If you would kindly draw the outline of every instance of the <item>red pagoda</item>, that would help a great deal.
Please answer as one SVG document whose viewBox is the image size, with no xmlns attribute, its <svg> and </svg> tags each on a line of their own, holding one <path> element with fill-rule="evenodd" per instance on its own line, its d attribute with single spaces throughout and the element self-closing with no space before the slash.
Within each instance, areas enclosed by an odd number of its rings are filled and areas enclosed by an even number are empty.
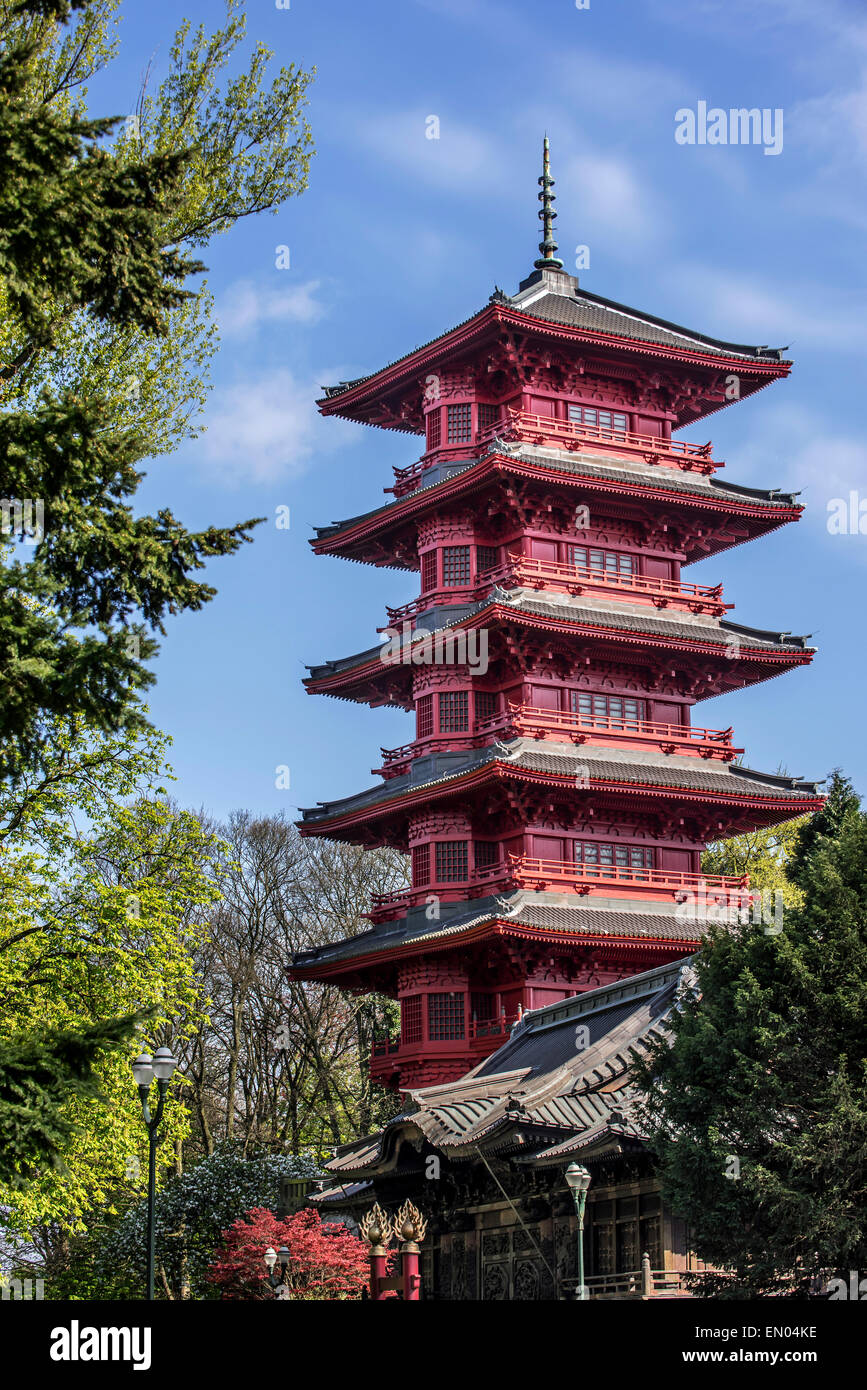
<svg viewBox="0 0 867 1390">
<path fill-rule="evenodd" d="M 700 854 L 707 843 L 813 810 L 821 801 L 814 784 L 743 767 L 731 730 L 707 728 L 692 716 L 697 702 L 810 662 L 806 638 L 734 624 L 721 587 L 686 582 L 682 567 L 799 519 L 796 496 L 724 482 L 710 444 L 675 439 L 674 432 L 790 373 L 781 351 L 722 342 L 589 293 L 557 258 L 547 139 L 539 191 L 544 237 L 533 270 L 512 297 L 496 288 L 487 305 L 456 327 L 371 375 L 326 389 L 322 413 L 423 437 L 419 461 L 397 471 L 388 504 L 317 531 L 315 552 L 420 573 L 420 596 L 389 614 L 382 646 L 310 669 L 308 691 L 416 712 L 414 741 L 383 753 L 375 788 L 303 811 L 302 833 L 400 849 L 410 856 L 411 887 L 373 900 L 369 931 L 296 957 L 292 977 L 331 982 L 357 993 L 380 991 L 400 1002 L 400 1035 L 375 1044 L 371 1075 L 401 1089 L 449 1082 L 474 1068 L 502 1043 L 520 1014 L 693 952 L 707 897 L 743 902 L 746 880 L 701 875 Z"/>
</svg>

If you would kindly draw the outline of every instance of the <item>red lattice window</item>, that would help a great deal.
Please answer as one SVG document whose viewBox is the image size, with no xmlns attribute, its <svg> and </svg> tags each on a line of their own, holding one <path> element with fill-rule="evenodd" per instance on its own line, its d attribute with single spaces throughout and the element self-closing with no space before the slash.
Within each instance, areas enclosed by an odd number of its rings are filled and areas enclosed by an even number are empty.
<svg viewBox="0 0 867 1390">
<path fill-rule="evenodd" d="M 496 404 L 481 403 L 477 405 L 478 417 L 478 431 L 480 435 L 495 425 L 499 419 L 500 409 Z"/>
<path fill-rule="evenodd" d="M 471 426 L 471 404 L 453 404 L 447 407 L 447 443 L 453 443 L 470 442 L 472 437 Z"/>
<path fill-rule="evenodd" d="M 477 691 L 475 695 L 475 717 L 477 722 L 494 718 L 498 712 L 499 698 L 497 693 L 493 692 Z"/>
<path fill-rule="evenodd" d="M 423 844 L 412 847 L 412 878 L 414 887 L 424 886 L 430 882 L 430 844 Z"/>
<path fill-rule="evenodd" d="M 439 733 L 460 732 L 467 732 L 469 727 L 468 708 L 468 691 L 448 691 L 439 694 Z"/>
<path fill-rule="evenodd" d="M 428 592 L 436 588 L 437 582 L 437 552 L 435 549 L 423 553 L 421 557 L 421 587 L 423 592 Z"/>
<path fill-rule="evenodd" d="M 445 882 L 466 881 L 468 874 L 468 841 L 438 841 L 436 845 L 436 882 Z"/>
<path fill-rule="evenodd" d="M 476 549 L 477 571 L 479 575 L 498 567 L 500 552 L 499 547 L 493 546 L 485 546 L 479 545 Z"/>
<path fill-rule="evenodd" d="M 464 1026 L 464 995 L 461 991 L 450 993 L 433 993 L 428 995 L 428 1035 L 431 1040 L 450 1040 L 463 1039 L 465 1035 Z"/>
<path fill-rule="evenodd" d="M 477 841 L 474 846 L 475 869 L 485 869 L 493 867 L 499 863 L 499 842 Z"/>
<path fill-rule="evenodd" d="M 429 737 L 433 734 L 433 695 L 425 695 L 419 697 L 416 703 L 417 729 L 417 738 L 421 739 Z"/>
<path fill-rule="evenodd" d="M 470 584 L 470 546 L 450 546 L 443 549 L 443 586 L 461 586 Z"/>
<path fill-rule="evenodd" d="M 441 413 L 440 409 L 435 409 L 428 414 L 426 418 L 426 426 L 427 448 L 431 450 L 438 448 L 441 442 Z"/>
<path fill-rule="evenodd" d="M 422 1041 L 422 995 L 406 997 L 401 1002 L 401 1044 L 414 1044 Z"/>
</svg>

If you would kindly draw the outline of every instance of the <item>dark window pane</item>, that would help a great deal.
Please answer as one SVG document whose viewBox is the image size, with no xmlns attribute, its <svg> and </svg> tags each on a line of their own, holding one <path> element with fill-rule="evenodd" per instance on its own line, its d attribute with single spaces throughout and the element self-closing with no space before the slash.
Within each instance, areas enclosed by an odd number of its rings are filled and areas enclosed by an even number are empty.
<svg viewBox="0 0 867 1390">
<path fill-rule="evenodd" d="M 441 1040 L 464 1039 L 464 995 L 461 991 L 453 993 L 437 993 L 428 995 L 428 1032 L 430 1040 Z"/>
<path fill-rule="evenodd" d="M 443 580 L 444 586 L 457 586 L 468 585 L 470 581 L 470 546 L 455 546 L 443 548 Z"/>
<path fill-rule="evenodd" d="M 465 881 L 468 876 L 468 841 L 441 841 L 436 843 L 436 882 L 448 882 Z"/>
</svg>

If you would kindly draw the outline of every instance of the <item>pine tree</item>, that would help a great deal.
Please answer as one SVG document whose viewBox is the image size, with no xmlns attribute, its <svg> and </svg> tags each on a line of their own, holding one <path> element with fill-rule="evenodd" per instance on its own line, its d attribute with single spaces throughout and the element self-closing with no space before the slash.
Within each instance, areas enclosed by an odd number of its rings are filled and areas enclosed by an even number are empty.
<svg viewBox="0 0 867 1390">
<path fill-rule="evenodd" d="M 678 1001 L 671 1024 L 670 1046 L 662 1041 L 636 1070 L 651 1142 L 659 1158 L 663 1190 L 674 1211 L 687 1221 L 697 1255 L 726 1273 L 700 1280 L 701 1292 L 731 1297 L 759 1296 L 779 1291 L 806 1294 L 819 1280 L 865 1266 L 867 1251 L 867 820 L 848 781 L 835 773 L 827 803 L 800 832 L 789 869 L 804 901 L 787 909 L 779 935 L 758 925 L 713 926 L 695 957 L 695 986 Z"/>
<path fill-rule="evenodd" d="M 201 608 L 216 591 L 197 576 L 210 558 L 237 552 L 258 520 L 189 531 L 168 509 L 137 517 L 132 502 L 143 476 L 138 462 L 184 438 L 203 399 L 203 366 L 214 349 L 209 299 L 189 278 L 205 268 L 188 253 L 248 214 L 271 208 L 305 187 L 310 133 L 297 116 L 310 75 L 282 69 L 269 90 L 261 87 L 267 51 L 257 45 L 247 72 L 219 93 L 217 78 L 244 33 L 235 0 L 228 0 L 228 24 L 211 36 L 183 25 L 171 51 L 171 71 L 154 99 L 143 97 L 137 134 L 128 135 L 121 119 L 91 119 L 82 109 L 80 84 L 111 55 L 105 32 L 115 0 L 25 0 L 16 6 L 0 0 L 4 39 L 0 59 L 0 666 L 0 777 L 32 768 L 40 759 L 42 719 L 83 716 L 91 728 L 115 732 L 145 725 L 140 694 L 154 679 L 147 666 L 167 615 Z M 72 8 L 85 11 L 65 48 L 58 35 Z"/>
<path fill-rule="evenodd" d="M 79 1029 L 54 1030 L 37 1036 L 23 1034 L 0 1040 L 0 1185 L 12 1191 L 22 1190 L 42 1167 L 63 1168 L 59 1155 L 76 1129 L 69 1112 L 70 1098 L 101 1099 L 95 1068 L 100 1056 L 110 1049 L 121 1047 L 129 1040 L 140 1017 L 131 1015 Z"/>
</svg>

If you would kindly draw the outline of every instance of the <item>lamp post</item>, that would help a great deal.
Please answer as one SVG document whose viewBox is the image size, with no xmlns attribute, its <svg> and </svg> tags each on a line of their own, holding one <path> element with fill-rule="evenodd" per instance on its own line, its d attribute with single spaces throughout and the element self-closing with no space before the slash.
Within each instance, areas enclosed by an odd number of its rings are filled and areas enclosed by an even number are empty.
<svg viewBox="0 0 867 1390">
<path fill-rule="evenodd" d="M 286 1273 L 290 1259 L 290 1251 L 284 1243 L 277 1252 L 270 1246 L 264 1254 L 264 1261 L 268 1269 L 267 1281 L 274 1292 L 274 1297 L 280 1299 L 287 1298 L 289 1290 L 286 1281 Z M 274 1271 L 274 1267 L 279 1261 L 280 1271 L 279 1277 Z"/>
<path fill-rule="evenodd" d="M 584 1220 L 587 1192 L 591 1182 L 591 1175 L 586 1168 L 572 1161 L 566 1170 L 566 1181 L 572 1194 L 576 1209 L 578 1224 L 579 1285 L 577 1293 L 578 1300 L 584 1301 L 589 1297 L 584 1281 Z"/>
<path fill-rule="evenodd" d="M 147 1232 L 147 1301 L 154 1301 L 154 1266 L 155 1244 L 154 1213 L 155 1200 L 156 1147 L 159 1142 L 158 1131 L 164 1109 L 166 1095 L 171 1078 L 178 1064 L 169 1048 L 164 1047 L 157 1049 L 153 1057 L 146 1053 L 141 1054 L 132 1064 L 132 1070 L 138 1089 L 144 1121 L 147 1129 L 149 1146 Z M 151 1084 L 156 1077 L 159 1095 L 155 1112 L 152 1116 L 148 1101 Z"/>
</svg>

